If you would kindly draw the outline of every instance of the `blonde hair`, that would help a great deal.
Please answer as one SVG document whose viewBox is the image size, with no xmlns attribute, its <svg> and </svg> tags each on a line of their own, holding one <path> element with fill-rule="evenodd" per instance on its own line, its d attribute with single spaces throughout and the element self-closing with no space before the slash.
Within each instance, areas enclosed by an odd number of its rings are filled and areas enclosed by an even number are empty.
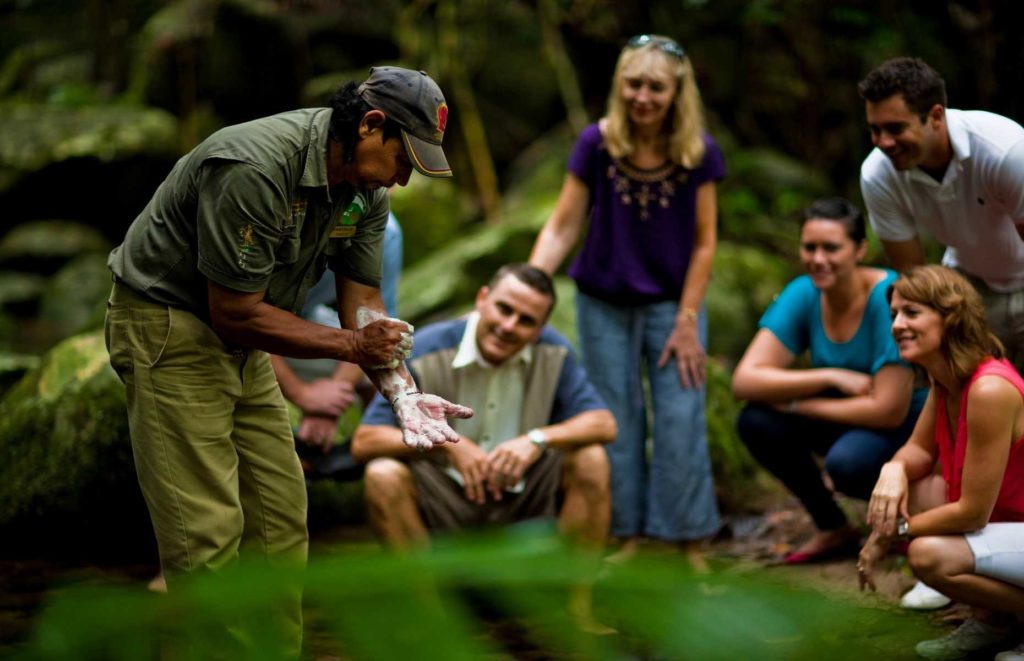
<svg viewBox="0 0 1024 661">
<path fill-rule="evenodd" d="M 972 374 L 980 362 L 988 357 L 1003 358 L 1005 353 L 1002 343 L 992 332 L 985 316 L 985 311 L 981 297 L 971 284 L 957 271 L 938 265 L 927 265 L 913 268 L 899 277 L 892 286 L 892 290 L 904 298 L 936 310 L 942 319 L 943 330 L 940 348 L 955 378 L 962 382 Z"/>
<path fill-rule="evenodd" d="M 677 83 L 677 95 L 673 102 L 674 111 L 671 117 L 671 132 L 668 138 L 668 149 L 670 160 L 689 169 L 697 168 L 702 161 L 705 149 L 704 139 L 705 123 L 701 99 L 692 66 L 688 57 L 680 58 L 662 51 L 656 39 L 642 46 L 624 48 L 617 62 L 608 99 L 606 116 L 607 120 L 604 136 L 605 145 L 612 157 L 620 159 L 631 154 L 634 150 L 628 113 L 621 92 L 625 77 L 637 71 L 651 71 L 661 64 L 667 64 Z"/>
</svg>

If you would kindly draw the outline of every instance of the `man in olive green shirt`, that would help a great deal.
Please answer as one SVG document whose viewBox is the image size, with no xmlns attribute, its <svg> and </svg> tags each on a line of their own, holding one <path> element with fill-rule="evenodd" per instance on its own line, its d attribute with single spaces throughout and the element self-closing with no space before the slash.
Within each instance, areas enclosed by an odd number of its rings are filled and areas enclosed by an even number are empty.
<svg viewBox="0 0 1024 661">
<path fill-rule="evenodd" d="M 201 569 L 219 569 L 233 562 L 241 550 L 269 560 L 304 564 L 307 547 L 305 488 L 284 403 L 266 352 L 299 358 L 328 358 L 360 364 L 397 413 L 407 445 L 424 449 L 459 440 L 445 417 L 469 417 L 471 410 L 418 391 L 403 362 L 411 350 L 411 326 L 386 316 L 380 294 L 382 240 L 388 213 L 387 186 L 406 184 L 413 168 L 430 177 L 451 176 L 441 145 L 448 109 L 440 90 L 426 74 L 396 67 L 375 67 L 365 83 L 344 85 L 331 99 L 331 107 L 293 111 L 222 129 L 181 158 L 107 260 L 116 280 L 108 307 L 106 331 L 111 363 L 126 385 L 130 432 L 137 471 L 157 537 L 162 567 L 172 591 L 179 576 Z M 341 330 L 311 323 L 297 316 L 308 290 L 328 266 L 336 273 Z M 275 623 L 286 655 L 298 655 L 301 643 L 301 590 L 297 588 Z"/>
</svg>

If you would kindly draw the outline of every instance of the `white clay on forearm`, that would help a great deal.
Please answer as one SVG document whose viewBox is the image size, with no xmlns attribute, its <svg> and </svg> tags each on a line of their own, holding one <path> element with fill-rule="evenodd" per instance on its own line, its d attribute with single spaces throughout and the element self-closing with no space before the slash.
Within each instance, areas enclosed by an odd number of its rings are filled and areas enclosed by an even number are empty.
<svg viewBox="0 0 1024 661">
<path fill-rule="evenodd" d="M 400 319 L 389 317 L 378 311 L 365 306 L 360 306 L 356 312 L 356 322 L 359 329 L 379 320 L 387 320 L 405 324 L 409 330 L 401 332 L 401 338 L 397 348 L 402 351 L 402 357 L 393 359 L 387 363 L 371 367 L 370 369 L 381 370 L 392 370 L 397 369 L 400 363 L 411 355 L 413 344 L 413 326 Z"/>
<path fill-rule="evenodd" d="M 361 328 L 380 319 L 387 319 L 406 324 L 409 332 L 403 332 L 398 347 L 403 352 L 403 358 L 394 360 L 385 365 L 374 368 L 378 389 L 389 402 L 403 432 L 403 441 L 407 446 L 426 451 L 446 441 L 458 441 L 457 435 L 448 427 L 445 415 L 449 408 L 455 408 L 455 414 L 465 418 L 472 414 L 471 410 L 453 405 L 438 397 L 421 393 L 414 382 L 408 381 L 397 371 L 404 359 L 410 357 L 413 344 L 413 327 L 402 320 L 387 317 L 378 311 L 362 306 L 356 312 L 357 327 Z"/>
</svg>

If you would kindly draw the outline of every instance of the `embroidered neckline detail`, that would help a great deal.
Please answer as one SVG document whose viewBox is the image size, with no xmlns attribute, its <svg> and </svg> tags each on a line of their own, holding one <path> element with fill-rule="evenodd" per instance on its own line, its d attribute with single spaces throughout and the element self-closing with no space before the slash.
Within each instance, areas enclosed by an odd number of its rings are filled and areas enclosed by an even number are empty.
<svg viewBox="0 0 1024 661">
<path fill-rule="evenodd" d="M 618 195 L 621 203 L 625 206 L 631 206 L 635 200 L 640 221 L 647 221 L 650 216 L 649 205 L 655 203 L 665 210 L 669 207 L 679 185 L 685 185 L 689 177 L 689 172 L 670 161 L 663 165 L 652 169 L 641 169 L 631 165 L 620 159 L 613 159 L 607 170 L 607 177 L 612 183 L 614 192 Z"/>
</svg>

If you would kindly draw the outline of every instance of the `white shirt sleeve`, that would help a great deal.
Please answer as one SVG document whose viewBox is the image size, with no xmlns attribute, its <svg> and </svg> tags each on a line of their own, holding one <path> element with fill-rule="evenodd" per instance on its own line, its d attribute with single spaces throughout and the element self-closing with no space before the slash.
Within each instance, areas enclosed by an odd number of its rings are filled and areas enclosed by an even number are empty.
<svg viewBox="0 0 1024 661">
<path fill-rule="evenodd" d="M 908 241 L 918 236 L 915 222 L 908 209 L 899 200 L 895 190 L 899 183 L 887 170 L 892 166 L 879 160 L 888 158 L 875 149 L 862 164 L 860 184 L 862 196 L 867 209 L 870 225 L 881 241 Z"/>
<path fill-rule="evenodd" d="M 994 173 L 991 181 L 993 197 L 1006 206 L 1006 211 L 1018 227 L 1024 225 L 1024 139 L 1020 139 L 1006 152 Z"/>
</svg>

